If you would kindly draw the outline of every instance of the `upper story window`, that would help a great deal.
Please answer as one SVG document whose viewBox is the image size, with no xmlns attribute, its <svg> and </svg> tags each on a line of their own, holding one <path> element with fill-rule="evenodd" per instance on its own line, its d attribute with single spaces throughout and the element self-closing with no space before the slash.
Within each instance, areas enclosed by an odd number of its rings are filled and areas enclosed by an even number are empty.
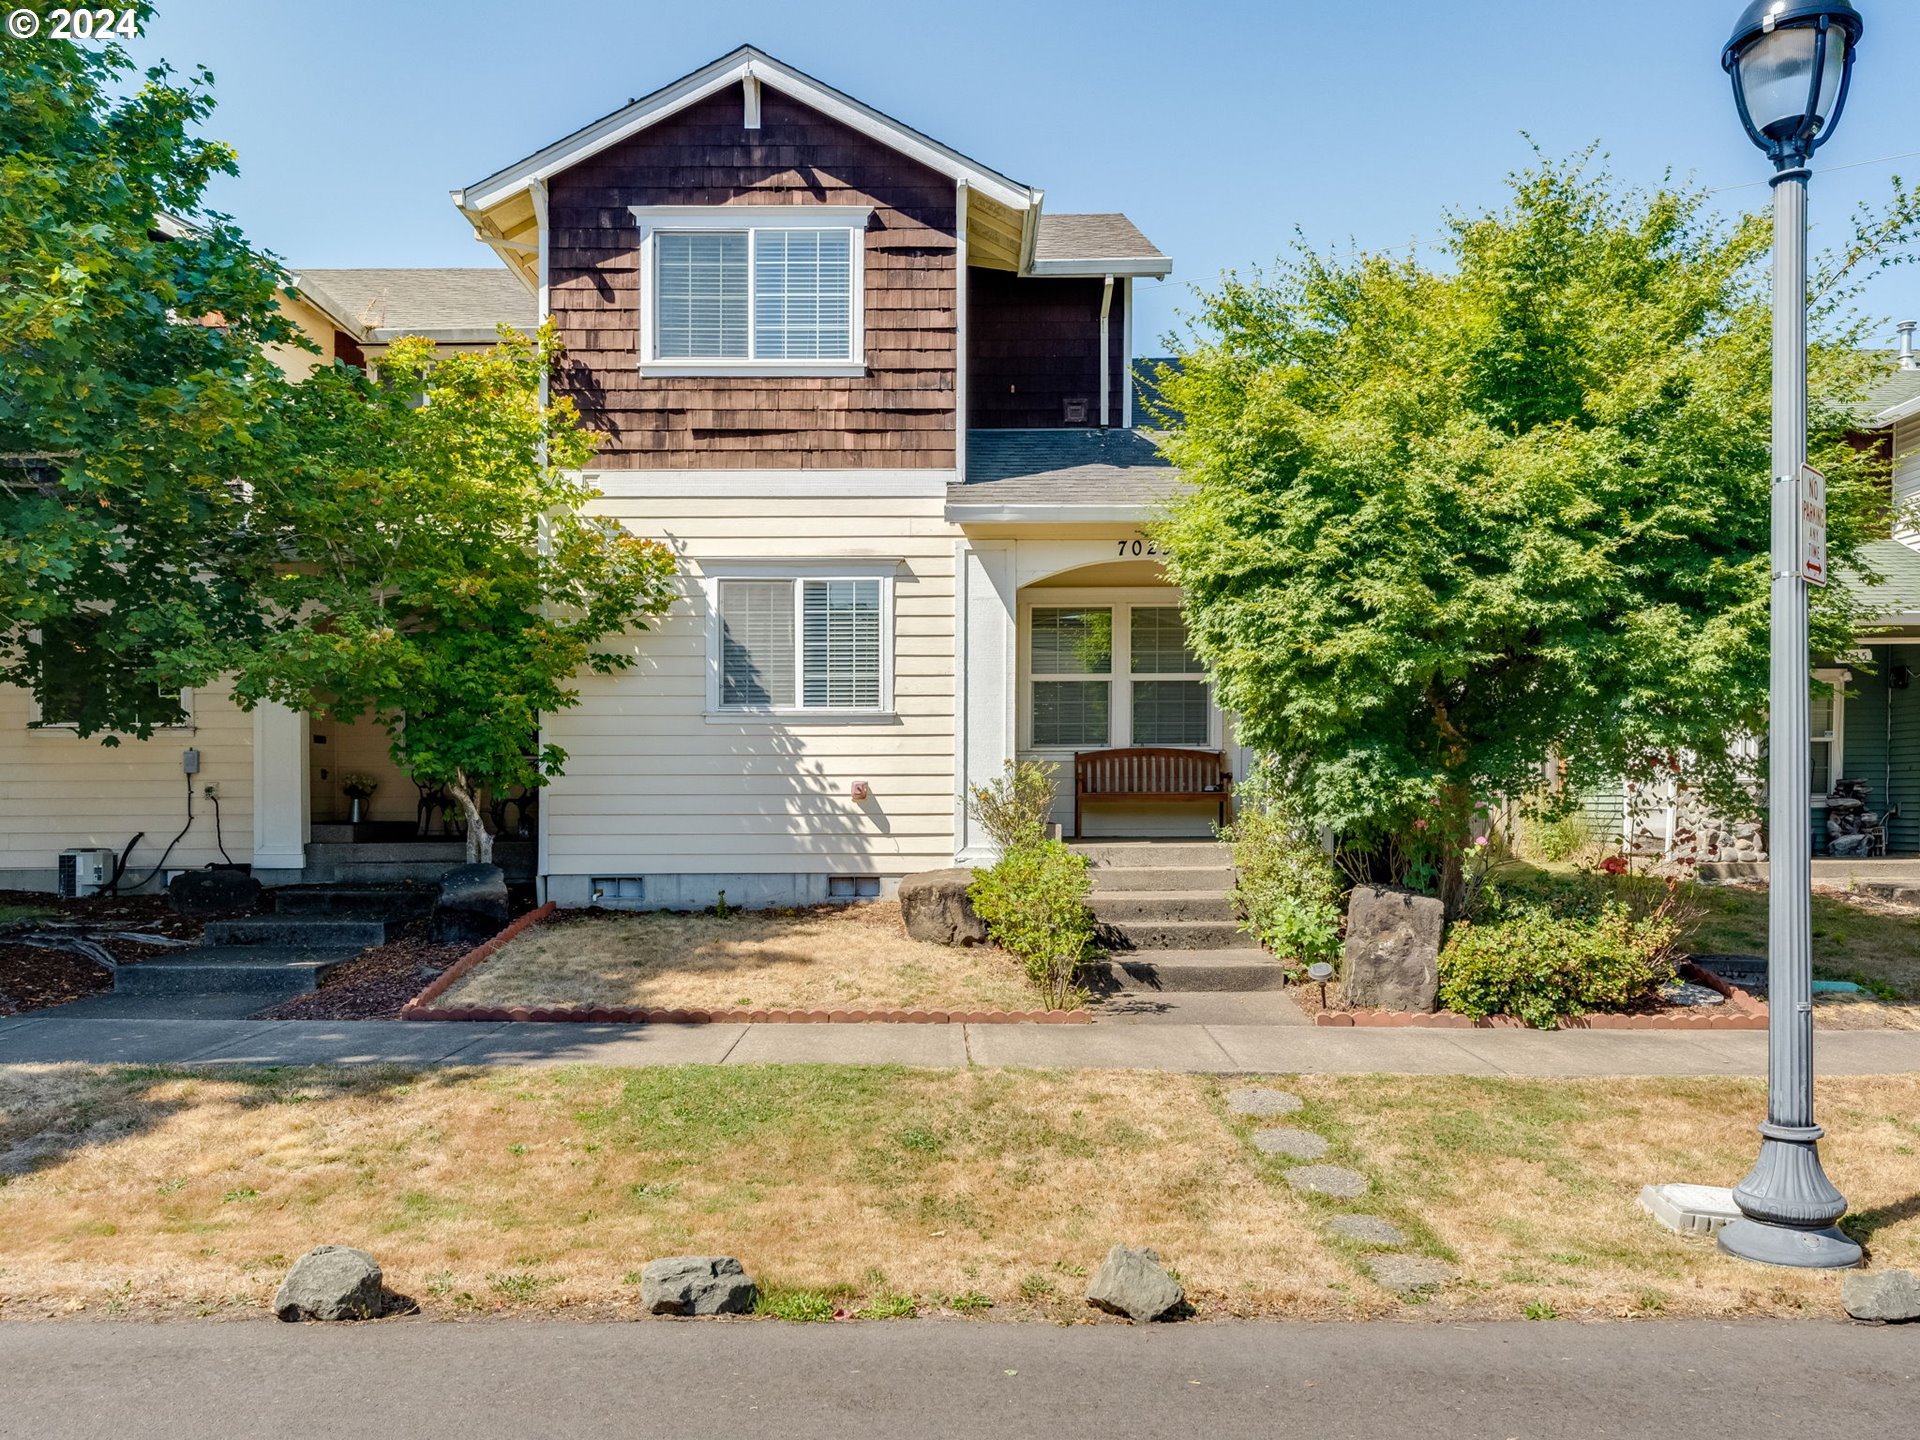
<svg viewBox="0 0 1920 1440">
<path fill-rule="evenodd" d="M 639 368 L 648 375 L 857 375 L 865 373 L 863 235 L 872 212 L 866 207 L 799 206 L 722 206 L 714 207 L 633 207 L 641 228 Z"/>
</svg>

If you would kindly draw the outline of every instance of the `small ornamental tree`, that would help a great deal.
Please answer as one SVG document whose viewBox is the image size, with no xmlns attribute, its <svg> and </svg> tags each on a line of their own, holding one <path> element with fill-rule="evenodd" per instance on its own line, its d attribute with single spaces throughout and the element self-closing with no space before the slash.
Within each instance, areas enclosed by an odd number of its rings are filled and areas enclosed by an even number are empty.
<svg viewBox="0 0 1920 1440">
<path fill-rule="evenodd" d="M 283 384 L 262 347 L 303 341 L 276 308 L 286 276 L 274 261 L 250 250 L 230 220 L 202 208 L 209 177 L 237 172 L 233 150 L 192 132 L 214 107 L 205 70 L 183 81 L 158 65 L 137 84 L 123 46 L 109 39 L 85 43 L 0 33 L 0 683 L 22 685 L 84 735 L 119 731 L 145 737 L 173 711 L 155 696 L 213 678 L 186 661 L 208 635 L 252 634 L 257 625 L 256 585 L 267 561 L 258 532 L 246 527 L 245 484 L 267 466 Z M 144 24 L 150 6 L 131 6 Z"/>
<path fill-rule="evenodd" d="M 287 422 L 295 443 L 286 471 L 260 486 L 255 521 L 283 548 L 267 638 L 227 652 L 241 704 L 270 700 L 350 721 L 365 714 L 386 729 L 395 762 L 421 781 L 444 784 L 466 815 L 469 861 L 490 862 L 492 843 L 478 801 L 482 791 L 543 785 L 567 760 L 560 746 L 537 741 L 540 716 L 578 704 L 577 672 L 613 673 L 634 665 L 634 655 L 607 644 L 665 610 L 673 595 L 674 563 L 668 548 L 583 511 L 594 492 L 573 475 L 594 450 L 570 399 L 542 405 L 541 379 L 556 354 L 550 326 L 536 340 L 503 330 L 500 344 L 482 353 L 442 356 L 423 339 L 395 342 L 370 378 L 344 366 L 320 372 L 298 387 Z"/>
<path fill-rule="evenodd" d="M 1203 300 L 1181 368 L 1160 377 L 1166 405 L 1183 418 L 1164 448 L 1194 486 L 1158 532 L 1193 638 L 1243 742 L 1273 756 L 1301 822 L 1331 829 L 1349 849 L 1382 851 L 1421 822 L 1444 839 L 1435 887 L 1457 914 L 1476 800 L 1534 791 L 1549 754 L 1565 762 L 1569 793 L 1687 759 L 1690 781 L 1729 812 L 1748 806 L 1738 742 L 1763 728 L 1768 675 L 1770 319 L 1764 219 L 1717 224 L 1696 192 L 1619 193 L 1576 162 L 1518 175 L 1504 210 L 1449 221 L 1444 269 L 1405 259 L 1305 255 L 1269 276 L 1229 280 Z M 1862 262 L 1902 257 L 1914 231 L 1915 199 L 1899 189 L 1888 213 L 1864 225 L 1815 290 L 1813 461 L 1829 475 L 1830 552 L 1839 571 L 1886 516 L 1873 458 L 1846 446 L 1844 400 L 1862 391 L 1867 366 L 1843 306 Z M 1851 639 L 1860 597 L 1838 584 L 1815 593 L 1813 651 L 1831 655 Z"/>
</svg>

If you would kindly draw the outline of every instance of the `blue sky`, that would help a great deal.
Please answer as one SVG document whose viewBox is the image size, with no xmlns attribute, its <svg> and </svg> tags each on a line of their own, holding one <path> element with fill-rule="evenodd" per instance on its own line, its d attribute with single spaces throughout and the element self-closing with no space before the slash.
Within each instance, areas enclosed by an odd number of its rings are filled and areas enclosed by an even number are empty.
<svg viewBox="0 0 1920 1440">
<path fill-rule="evenodd" d="M 1124 209 L 1177 263 L 1172 281 L 1141 284 L 1135 349 L 1148 354 L 1193 285 L 1281 254 L 1298 228 L 1320 247 L 1398 247 L 1436 236 L 1445 210 L 1497 202 L 1506 174 L 1531 158 L 1525 131 L 1550 155 L 1567 155 L 1597 141 L 1623 179 L 1652 183 L 1669 170 L 1727 190 L 1715 203 L 1754 209 L 1766 204 L 1765 162 L 1740 132 L 1717 56 L 1742 0 L 1597 5 L 1563 0 L 1266 0 L 1256 3 L 1042 0 L 945 3 L 754 0 L 692 5 L 593 0 L 530 5 L 487 0 L 163 0 L 136 56 L 212 68 L 221 105 L 209 129 L 238 146 L 244 175 L 214 195 L 261 244 L 299 265 L 336 266 L 487 264 L 446 194 L 748 41 L 1047 194 L 1049 211 Z M 1910 0 L 1857 0 L 1869 28 L 1843 128 L 1820 157 L 1814 194 L 1814 220 L 1833 236 L 1857 202 L 1884 195 L 1891 173 L 1920 177 L 1920 157 L 1863 165 L 1920 148 L 1920 5 Z M 1920 265 L 1882 276 L 1868 294 L 1870 310 L 1890 320 L 1920 316 Z"/>
</svg>

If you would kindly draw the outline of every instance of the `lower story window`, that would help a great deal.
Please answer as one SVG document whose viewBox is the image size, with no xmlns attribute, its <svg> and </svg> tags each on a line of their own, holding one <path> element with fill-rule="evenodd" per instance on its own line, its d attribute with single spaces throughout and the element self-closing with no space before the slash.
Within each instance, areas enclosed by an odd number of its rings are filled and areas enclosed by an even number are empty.
<svg viewBox="0 0 1920 1440">
<path fill-rule="evenodd" d="M 1824 797 L 1831 792 L 1838 775 L 1834 762 L 1838 747 L 1837 740 L 1839 703 L 1837 693 L 1811 695 L 1809 706 L 1811 754 L 1810 759 L 1810 793 L 1815 797 Z"/>
<path fill-rule="evenodd" d="M 133 684 L 132 707 L 140 720 L 161 729 L 188 725 L 183 691 L 148 689 L 136 682 L 148 659 L 138 652 L 112 648 L 103 642 L 109 616 L 82 613 L 44 622 L 28 649 L 39 674 L 36 725 L 47 728 L 93 726 L 104 720 L 116 694 Z"/>
<path fill-rule="evenodd" d="M 1034 606 L 1027 621 L 1031 744 L 1037 748 L 1103 748 L 1114 745 L 1204 747 L 1212 742 L 1212 698 L 1201 664 L 1193 653 L 1178 606 L 1144 605 Z"/>
<path fill-rule="evenodd" d="M 883 711 L 887 707 L 885 637 L 890 586 L 880 577 L 808 577 L 724 578 L 717 581 L 719 704 L 722 709 L 757 710 Z"/>
</svg>

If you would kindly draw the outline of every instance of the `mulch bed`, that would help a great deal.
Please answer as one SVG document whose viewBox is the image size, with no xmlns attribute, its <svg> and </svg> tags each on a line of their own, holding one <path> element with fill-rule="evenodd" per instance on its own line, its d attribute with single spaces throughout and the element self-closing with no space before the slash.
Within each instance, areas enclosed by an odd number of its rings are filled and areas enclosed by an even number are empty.
<svg viewBox="0 0 1920 1440">
<path fill-rule="evenodd" d="M 112 974 L 106 967 L 76 953 L 20 944 L 9 937 L 47 927 L 48 922 L 83 922 L 94 929 L 141 931 L 189 941 L 198 940 L 205 921 L 174 915 L 163 895 L 117 897 L 101 896 L 65 899 L 36 892 L 0 891 L 0 906 L 28 906 L 46 913 L 39 919 L 19 921 L 0 926 L 0 1015 L 20 1014 L 68 1003 L 112 988 Z M 118 963 L 131 964 L 175 951 L 90 934 Z"/>
<path fill-rule="evenodd" d="M 316 992 L 300 995 L 261 1012 L 257 1018 L 297 1020 L 385 1020 L 401 1018 L 402 1007 L 465 954 L 465 947 L 432 943 L 429 919 L 409 921 L 387 944 L 372 947 L 330 971 Z"/>
</svg>

